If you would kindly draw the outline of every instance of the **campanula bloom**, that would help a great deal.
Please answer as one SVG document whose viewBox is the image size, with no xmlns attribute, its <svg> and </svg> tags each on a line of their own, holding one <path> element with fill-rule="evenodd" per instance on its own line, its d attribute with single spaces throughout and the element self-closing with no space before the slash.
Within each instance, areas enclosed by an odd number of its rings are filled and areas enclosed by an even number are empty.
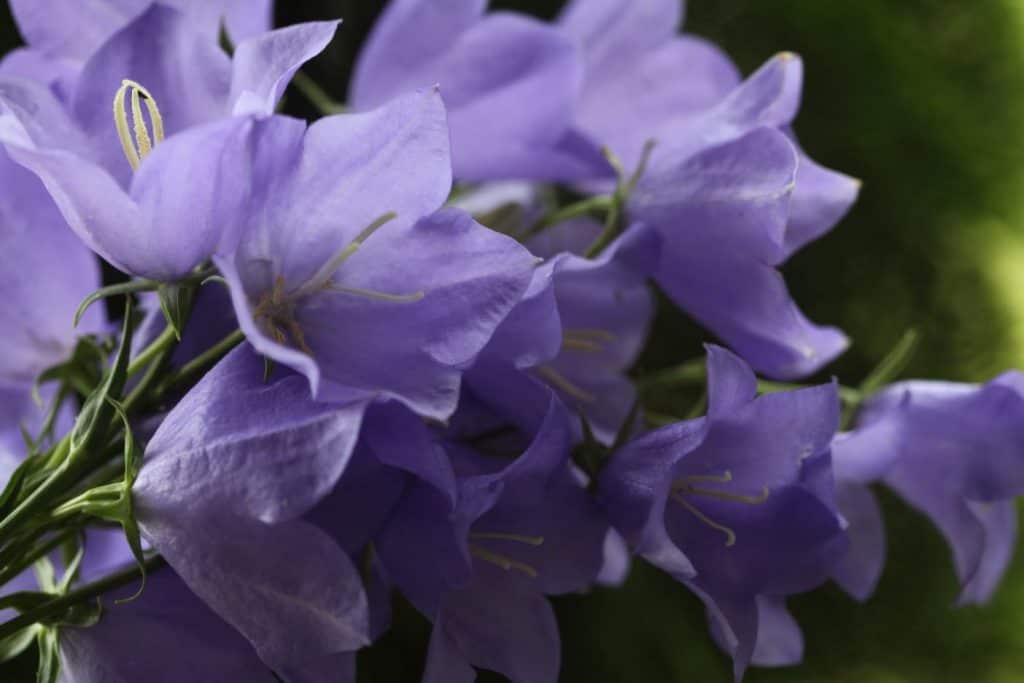
<svg viewBox="0 0 1024 683">
<path fill-rule="evenodd" d="M 452 162 L 456 179 L 472 181 L 515 178 L 554 180 L 584 179 L 611 171 L 595 146 L 572 130 L 575 105 L 582 82 L 583 66 L 573 42 L 554 27 L 527 16 L 506 12 L 485 13 L 487 0 L 461 0 L 440 3 L 429 0 L 392 0 L 376 25 L 358 60 L 350 93 L 351 104 L 358 109 L 371 109 L 412 90 L 439 85 L 449 112 L 452 140 Z"/>
<path fill-rule="evenodd" d="M 643 268 L 656 256 L 660 241 L 655 233 L 636 225 L 592 260 L 581 256 L 603 228 L 589 219 L 576 219 L 551 228 L 526 242 L 532 253 L 547 260 L 535 272 L 529 290 L 497 332 L 477 364 L 467 375 L 467 382 L 481 400 L 528 432 L 535 431 L 544 417 L 548 387 L 555 390 L 566 404 L 585 416 L 599 441 L 610 444 L 622 427 L 636 400 L 637 392 L 627 373 L 644 346 L 654 312 L 654 303 Z"/>
<path fill-rule="evenodd" d="M 990 599 L 1005 571 L 1016 543 L 1017 519 L 1014 498 L 1024 492 L 1024 375 L 1018 372 L 1008 372 L 982 385 L 932 381 L 911 381 L 894 384 L 870 399 L 859 413 L 855 431 L 835 444 L 837 479 L 857 485 L 880 481 L 931 519 L 949 543 L 961 587 L 958 604 L 980 604 Z M 859 532 L 871 542 L 849 561 L 860 563 L 869 577 L 877 577 L 884 559 L 884 540 L 880 523 Z M 861 578 L 862 594 L 869 593 L 873 583 Z M 851 567 L 850 576 L 859 576 Z"/>
<path fill-rule="evenodd" d="M 613 523 L 638 554 L 685 583 L 705 602 L 722 642 L 733 657 L 737 679 L 754 657 L 760 621 L 776 620 L 783 596 L 811 589 L 826 579 L 847 545 L 842 521 L 834 506 L 829 445 L 838 423 L 839 403 L 835 385 L 826 385 L 756 397 L 756 379 L 746 363 L 722 348 L 708 347 L 708 416 L 661 428 L 633 441 L 612 455 L 600 479 L 600 495 Z"/>
<path fill-rule="evenodd" d="M 302 63 L 319 52 L 333 36 L 337 22 L 302 24 L 258 35 L 241 42 L 231 58 L 216 44 L 215 36 L 197 29 L 187 13 L 156 2 L 109 38 L 84 65 L 69 103 L 63 103 L 45 86 L 13 77 L 0 78 L 0 139 L 13 159 L 33 171 L 46 185 L 69 225 L 90 248 L 129 274 L 165 281 L 180 279 L 237 235 L 235 216 L 250 192 L 249 159 L 254 119 L 271 113 L 292 74 Z"/>
<path fill-rule="evenodd" d="M 454 410 L 461 376 L 526 289 L 536 260 L 512 239 L 481 226 L 460 210 L 442 208 L 451 182 L 444 104 L 433 89 L 402 97 L 373 112 L 327 117 L 308 127 L 296 120 L 275 117 L 259 123 L 254 192 L 239 220 L 247 226 L 234 253 L 215 260 L 228 281 L 241 328 L 257 351 L 304 374 L 320 398 L 351 389 L 401 400 L 421 414 L 443 420 Z"/>
<path fill-rule="evenodd" d="M 265 385 L 261 360 L 245 345 L 226 357 L 171 411 L 147 445 L 145 462 L 134 488 L 136 510 L 143 535 L 205 603 L 251 642 L 262 660 L 287 681 L 321 680 L 309 672 L 317 663 L 349 652 L 368 642 L 367 600 L 357 571 L 346 553 L 326 534 L 301 518 L 333 487 L 346 466 L 358 434 L 364 405 L 359 402 L 331 405 L 312 402 L 304 377 L 283 371 Z"/>
</svg>

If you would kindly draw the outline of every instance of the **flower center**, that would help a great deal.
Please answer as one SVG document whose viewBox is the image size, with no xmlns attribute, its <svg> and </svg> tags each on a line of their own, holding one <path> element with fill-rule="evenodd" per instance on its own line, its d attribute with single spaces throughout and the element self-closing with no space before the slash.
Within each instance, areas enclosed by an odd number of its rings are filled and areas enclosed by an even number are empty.
<svg viewBox="0 0 1024 683">
<path fill-rule="evenodd" d="M 508 572 L 518 571 L 531 578 L 536 578 L 539 574 L 534 567 L 526 563 L 512 559 L 505 555 L 495 552 L 476 543 L 470 543 L 469 548 L 472 556 L 497 566 Z M 468 538 L 483 541 L 489 540 L 519 543 L 535 547 L 543 546 L 544 538 L 539 536 L 529 536 L 497 532 L 471 532 Z"/>
<path fill-rule="evenodd" d="M 722 475 L 695 475 L 683 477 L 673 481 L 670 496 L 672 500 L 683 507 L 700 521 L 710 527 L 723 533 L 726 537 L 725 546 L 730 547 L 735 544 L 737 537 L 733 529 L 713 520 L 688 499 L 687 496 L 705 497 L 750 505 L 756 505 L 764 503 L 770 495 L 769 487 L 762 487 L 762 491 L 757 496 L 752 496 L 706 488 L 703 484 L 712 483 L 727 483 L 732 481 L 732 473 L 727 469 Z"/>
<path fill-rule="evenodd" d="M 137 170 L 142 161 L 152 150 L 154 146 L 164 140 L 163 120 L 156 102 L 147 89 L 135 81 L 124 79 L 121 86 L 116 92 L 113 103 L 113 114 L 117 133 L 126 157 L 133 171 Z M 149 125 L 152 129 L 151 135 L 142 107 L 143 102 L 148 113 Z M 132 119 L 129 126 L 129 113 Z"/>
</svg>

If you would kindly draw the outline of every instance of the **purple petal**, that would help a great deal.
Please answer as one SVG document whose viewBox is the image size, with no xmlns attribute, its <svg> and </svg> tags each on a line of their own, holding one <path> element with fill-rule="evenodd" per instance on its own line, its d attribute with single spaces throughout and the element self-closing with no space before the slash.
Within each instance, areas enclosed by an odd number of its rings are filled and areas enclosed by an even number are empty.
<svg viewBox="0 0 1024 683">
<path fill-rule="evenodd" d="M 161 514 L 141 506 L 138 510 L 141 530 L 188 585 L 211 608 L 241 632 L 254 645 L 262 660 L 275 670 L 286 671 L 306 665 L 312 659 L 357 649 L 368 643 L 368 614 L 366 597 L 357 571 L 344 551 L 326 534 L 309 523 L 298 521 L 267 525 L 257 521 L 240 519 L 208 507 L 180 508 Z"/>
<path fill-rule="evenodd" d="M 257 656 L 251 645 L 233 628 L 223 621 L 192 593 L 171 570 L 162 570 L 148 576 L 144 590 L 138 598 L 120 604 L 109 598 L 105 601 L 102 619 L 94 626 L 87 628 L 66 627 L 61 630 L 60 647 L 62 666 L 62 681 L 69 683 L 121 682 L 164 679 L 177 680 L 243 680 L 258 683 L 273 683 L 275 677 Z M 118 597 L 129 597 L 137 588 L 120 590 Z"/>
<path fill-rule="evenodd" d="M 67 227 L 42 184 L 28 171 L 15 164 L 0 149 L 0 184 L 5 188 L 0 204 L 0 251 L 3 255 L 3 266 L 0 270 L 0 291 L 5 292 L 0 304 L 0 328 L 5 331 L 5 349 L 0 361 L 0 382 L 31 382 L 45 369 L 63 361 L 70 356 L 76 340 L 73 319 L 79 304 L 102 284 L 98 261 Z M 76 333 L 97 333 L 104 330 L 105 322 L 100 306 L 85 313 Z"/>
<path fill-rule="evenodd" d="M 796 621 L 786 608 L 784 599 L 772 596 L 759 596 L 757 600 L 758 612 L 758 623 L 757 640 L 751 660 L 752 665 L 763 667 L 775 667 L 792 666 L 800 663 L 803 658 L 804 643 L 801 629 Z"/>
<path fill-rule="evenodd" d="M 355 106 L 365 110 L 411 90 L 439 83 L 450 113 L 454 172 L 460 179 L 481 180 L 496 178 L 565 178 L 602 172 L 605 166 L 592 147 L 568 134 L 583 71 L 572 43 L 556 29 L 530 18 L 501 12 L 481 18 L 482 2 L 446 3 L 442 9 L 422 0 L 393 2 L 375 29 L 357 67 L 351 98 Z"/>
<path fill-rule="evenodd" d="M 226 27 L 228 33 L 233 41 L 237 45 L 248 39 L 271 30 L 273 26 L 274 0 L 227 0 L 224 12 Z"/>
<path fill-rule="evenodd" d="M 886 553 L 885 529 L 879 505 L 868 487 L 855 484 L 840 484 L 836 488 L 838 508 L 848 525 L 846 532 L 850 542 L 849 550 L 834 569 L 832 577 L 844 591 L 860 601 L 866 600 L 872 595 L 883 571 Z"/>
<path fill-rule="evenodd" d="M 254 36 L 240 43 L 233 55 L 231 88 L 229 98 L 236 114 L 249 113 L 268 115 L 272 114 L 285 88 L 298 69 L 307 61 L 321 52 L 333 38 L 340 22 L 336 21 L 302 23 Z"/>
<path fill-rule="evenodd" d="M 968 503 L 977 518 L 981 521 L 985 536 L 985 551 L 975 572 L 965 584 L 957 601 L 959 605 L 987 603 L 992 597 L 1007 569 L 1012 558 L 1016 546 L 1017 532 L 1017 507 L 1011 500 L 995 503 Z"/>
<path fill-rule="evenodd" d="M 142 9 L 143 4 L 137 0 L 100 0 L 93 2 L 67 2 L 59 0 L 10 0 L 11 11 L 18 25 L 19 30 L 29 45 L 50 55 L 71 59 L 85 59 L 101 44 Z"/>
<path fill-rule="evenodd" d="M 169 414 L 147 446 L 145 463 L 134 488 L 137 503 L 155 515 L 172 514 L 174 509 L 210 506 L 267 522 L 298 518 L 332 489 L 344 469 L 358 434 L 364 405 L 360 402 L 340 407 L 312 402 L 302 376 L 291 375 L 269 385 L 263 384 L 262 363 L 248 347 L 240 347 L 216 366 Z"/>
<path fill-rule="evenodd" d="M 801 151 L 796 177 L 796 184 L 790 203 L 790 213 L 784 241 L 787 257 L 831 230 L 849 210 L 857 199 L 861 185 L 860 181 L 817 164 Z"/>
<path fill-rule="evenodd" d="M 581 44 L 585 52 L 588 72 L 596 74 L 613 73 L 631 69 L 633 62 L 652 49 L 673 39 L 682 21 L 683 5 L 676 0 L 573 0 L 563 9 L 558 21 L 561 28 Z"/>
<path fill-rule="evenodd" d="M 705 346 L 707 354 L 707 382 L 709 402 L 708 415 L 724 415 L 736 411 L 753 401 L 757 394 L 757 379 L 750 367 L 741 358 L 721 347 L 709 344 Z"/>
<path fill-rule="evenodd" d="M 461 675 L 466 669 L 456 663 L 460 659 L 467 664 L 499 672 L 513 681 L 536 683 L 556 683 L 560 667 L 560 639 L 554 613 L 546 598 L 540 592 L 515 589 L 493 571 L 478 572 L 478 576 L 469 586 L 446 594 L 439 614 L 434 623 L 434 632 L 441 632 L 438 637 L 451 639 L 448 643 L 431 644 L 425 680 L 441 683 L 440 672 L 455 672 Z"/>
</svg>

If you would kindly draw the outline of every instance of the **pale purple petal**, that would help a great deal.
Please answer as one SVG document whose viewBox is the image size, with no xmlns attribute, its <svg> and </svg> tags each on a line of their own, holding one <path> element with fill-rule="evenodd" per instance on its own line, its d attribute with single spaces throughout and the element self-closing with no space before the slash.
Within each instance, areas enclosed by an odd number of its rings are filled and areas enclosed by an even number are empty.
<svg viewBox="0 0 1024 683">
<path fill-rule="evenodd" d="M 254 36 L 240 43 L 233 54 L 231 88 L 229 98 L 235 114 L 252 113 L 267 115 L 272 114 L 287 84 L 302 65 L 322 51 L 332 39 L 340 22 L 327 21 L 303 23 Z"/>
</svg>

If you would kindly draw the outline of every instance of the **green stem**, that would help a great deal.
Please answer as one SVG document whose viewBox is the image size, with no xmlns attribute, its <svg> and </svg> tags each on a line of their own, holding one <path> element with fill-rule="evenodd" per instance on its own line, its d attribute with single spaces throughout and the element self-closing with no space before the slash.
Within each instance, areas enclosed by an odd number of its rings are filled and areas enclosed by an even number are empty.
<svg viewBox="0 0 1024 683">
<path fill-rule="evenodd" d="M 3 568 L 0 572 L 0 586 L 4 585 L 27 569 L 37 560 L 59 547 L 65 542 L 75 537 L 82 530 L 77 526 L 68 529 L 59 534 L 53 536 L 25 553 L 19 554 L 18 559 L 8 563 L 0 564 Z"/>
<path fill-rule="evenodd" d="M 245 339 L 244 333 L 240 330 L 236 330 L 230 334 L 169 376 L 161 383 L 155 391 L 156 395 L 161 395 L 168 390 L 188 381 L 209 367 L 218 362 Z"/>
<path fill-rule="evenodd" d="M 122 587 L 142 578 L 143 571 L 150 572 L 164 565 L 164 559 L 157 555 L 146 560 L 142 567 L 136 565 L 86 585 L 28 611 L 0 625 L 0 640 L 34 624 L 46 621 L 58 616 L 71 607 L 98 597 L 112 590 Z"/>
<path fill-rule="evenodd" d="M 608 195 L 599 195 L 571 204 L 546 215 L 535 223 L 524 233 L 519 237 L 520 241 L 525 241 L 538 234 L 548 228 L 574 218 L 587 215 L 593 212 L 607 210 L 612 206 L 613 198 Z"/>
<path fill-rule="evenodd" d="M 172 326 L 168 325 L 158 337 L 131 362 L 127 370 L 127 375 L 130 376 L 137 374 L 165 352 L 177 343 L 177 339 L 176 334 Z"/>
<path fill-rule="evenodd" d="M 299 71 L 294 75 L 292 83 L 315 108 L 322 114 L 326 116 L 347 112 L 347 107 L 333 99 L 324 89 L 305 73 Z"/>
<path fill-rule="evenodd" d="M 706 377 L 705 362 L 704 358 L 695 358 L 685 362 L 637 379 L 636 384 L 641 393 L 653 388 L 668 385 L 702 383 Z"/>
</svg>

